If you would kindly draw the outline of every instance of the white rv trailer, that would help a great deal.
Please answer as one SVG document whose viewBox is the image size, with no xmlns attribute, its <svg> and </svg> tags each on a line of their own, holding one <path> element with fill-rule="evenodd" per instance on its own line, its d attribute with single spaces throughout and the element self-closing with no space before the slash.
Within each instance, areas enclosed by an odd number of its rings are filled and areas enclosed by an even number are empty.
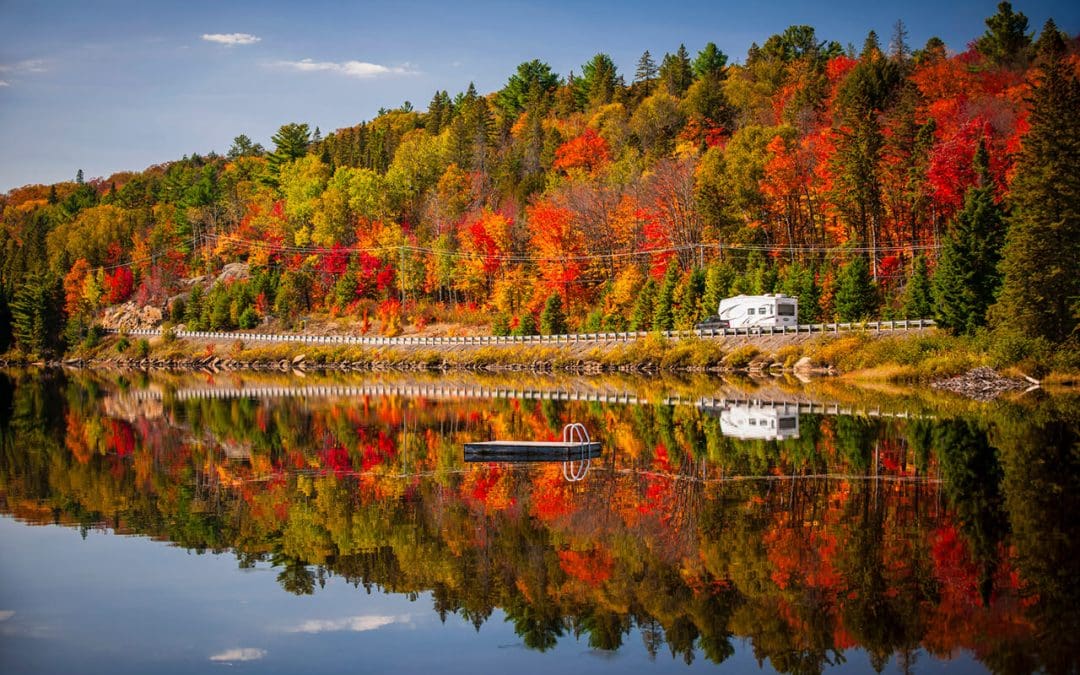
<svg viewBox="0 0 1080 675">
<path fill-rule="evenodd" d="M 794 326 L 798 324 L 797 298 L 778 294 L 767 294 L 763 295 L 741 295 L 721 300 L 719 307 L 719 319 L 727 322 L 728 327 L 769 327 Z"/>
<path fill-rule="evenodd" d="M 784 440 L 799 438 L 799 417 L 796 408 L 787 406 L 753 405 L 734 404 L 720 410 L 720 424 L 722 436 L 744 440 Z"/>
</svg>

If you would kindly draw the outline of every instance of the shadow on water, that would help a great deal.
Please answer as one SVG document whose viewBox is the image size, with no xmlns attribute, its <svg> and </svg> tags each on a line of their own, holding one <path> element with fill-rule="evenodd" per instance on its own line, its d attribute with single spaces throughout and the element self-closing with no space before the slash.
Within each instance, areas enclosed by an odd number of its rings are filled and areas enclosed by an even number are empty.
<svg viewBox="0 0 1080 675">
<path fill-rule="evenodd" d="M 459 615 L 479 629 L 500 610 L 529 649 L 545 651 L 573 636 L 604 655 L 622 649 L 633 634 L 653 659 L 664 649 L 684 660 L 726 661 L 744 639 L 756 658 L 781 672 L 818 672 L 861 650 L 877 670 L 893 660 L 902 670 L 922 653 L 945 659 L 967 650 L 990 672 L 1075 672 L 1080 664 L 1079 584 L 1080 402 L 1071 397 L 1031 397 L 984 406 L 906 391 L 867 393 L 830 382 L 600 379 L 544 378 L 271 377 L 64 373 L 0 374 L 0 510 L 28 524 L 57 524 L 159 538 L 194 551 L 232 552 L 241 567 L 272 565 L 285 592 L 311 596 L 333 576 L 369 590 L 430 596 L 438 616 Z M 604 448 L 580 480 L 568 480 L 562 463 L 465 462 L 464 444 L 498 438 L 551 441 L 571 422 L 581 422 Z"/>
</svg>

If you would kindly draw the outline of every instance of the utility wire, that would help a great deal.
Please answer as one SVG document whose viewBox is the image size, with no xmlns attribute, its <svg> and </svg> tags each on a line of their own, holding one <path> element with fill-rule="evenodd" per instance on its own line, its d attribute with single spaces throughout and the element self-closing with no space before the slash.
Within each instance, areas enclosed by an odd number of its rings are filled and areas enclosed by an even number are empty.
<svg viewBox="0 0 1080 675">
<path fill-rule="evenodd" d="M 570 255 L 552 257 L 517 254 L 507 255 L 487 255 L 471 252 L 444 250 L 409 244 L 393 246 L 363 247 L 336 247 L 292 246 L 261 240 L 253 240 L 227 234 L 206 233 L 203 241 L 214 240 L 228 244 L 274 252 L 319 255 L 346 253 L 386 254 L 407 251 L 457 259 L 482 258 L 503 263 L 554 263 L 604 261 L 670 254 L 691 251 L 712 250 L 733 253 L 773 253 L 777 254 L 804 253 L 883 253 L 940 250 L 941 244 L 919 244 L 884 246 L 849 245 L 826 247 L 802 246 L 778 246 L 705 243 L 609 253 Z M 185 241 L 138 259 L 94 267 L 96 271 L 108 272 L 119 268 L 155 261 L 171 252 L 182 251 L 189 243 Z"/>
<path fill-rule="evenodd" d="M 942 247 L 937 244 L 917 244 L 886 246 L 851 245 L 827 247 L 747 245 L 712 243 L 704 243 L 629 251 L 549 257 L 518 254 L 488 255 L 469 252 L 444 250 L 410 244 L 375 247 L 334 247 L 292 246 L 264 241 L 244 239 L 230 235 L 207 235 L 229 242 L 250 247 L 282 252 L 315 254 L 322 255 L 333 253 L 389 253 L 404 250 L 446 257 L 463 258 L 483 257 L 484 259 L 503 262 L 554 262 L 607 260 L 655 255 L 672 254 L 685 251 L 712 250 L 732 252 L 801 253 L 881 253 L 930 250 L 937 250 Z"/>
</svg>

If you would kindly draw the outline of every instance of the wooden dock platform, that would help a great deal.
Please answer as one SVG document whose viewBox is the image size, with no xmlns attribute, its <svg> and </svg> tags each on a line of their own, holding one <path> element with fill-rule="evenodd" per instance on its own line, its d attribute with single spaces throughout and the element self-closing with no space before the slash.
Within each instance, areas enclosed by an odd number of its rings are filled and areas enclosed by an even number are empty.
<svg viewBox="0 0 1080 675">
<path fill-rule="evenodd" d="M 514 462 L 577 461 L 599 457 L 601 453 L 601 446 L 600 442 L 554 441 L 497 441 L 464 443 L 464 461 L 469 462 Z"/>
</svg>

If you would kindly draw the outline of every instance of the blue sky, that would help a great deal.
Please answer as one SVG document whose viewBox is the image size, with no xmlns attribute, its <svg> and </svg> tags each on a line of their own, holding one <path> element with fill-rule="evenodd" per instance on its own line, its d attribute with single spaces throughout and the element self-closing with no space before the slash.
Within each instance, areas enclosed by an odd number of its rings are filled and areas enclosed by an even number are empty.
<svg viewBox="0 0 1080 675">
<path fill-rule="evenodd" d="M 795 23 L 814 25 L 820 38 L 859 45 L 870 28 L 887 40 L 897 19 L 905 21 L 913 47 L 936 34 L 957 50 L 984 31 L 983 20 L 995 11 L 996 2 L 908 0 L 904 2 L 697 1 L 693 2 L 427 2 L 263 2 L 50 1 L 0 0 L 0 192 L 19 185 L 71 179 L 81 167 L 89 177 L 142 168 L 195 152 L 224 151 L 241 132 L 268 146 L 275 129 L 289 121 L 306 122 L 326 132 L 372 118 L 380 107 L 396 107 L 406 100 L 423 110 L 436 89 L 460 92 L 473 80 L 481 93 L 499 89 L 519 62 L 539 57 L 564 76 L 601 51 L 610 54 L 629 81 L 639 54 L 648 49 L 657 59 L 684 43 L 693 54 L 710 40 L 739 62 L 749 46 Z M 1080 29 L 1080 2 L 1033 0 L 1013 3 L 1036 31 L 1050 15 L 1070 34 Z"/>
</svg>

